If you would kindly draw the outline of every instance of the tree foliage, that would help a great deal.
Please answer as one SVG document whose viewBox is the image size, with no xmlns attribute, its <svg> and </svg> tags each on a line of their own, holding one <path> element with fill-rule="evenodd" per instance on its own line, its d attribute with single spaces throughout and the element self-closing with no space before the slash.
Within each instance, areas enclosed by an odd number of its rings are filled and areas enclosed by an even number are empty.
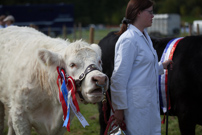
<svg viewBox="0 0 202 135">
<path fill-rule="evenodd" d="M 88 24 L 93 23 L 97 24 L 101 23 L 114 25 L 112 24 L 119 24 L 124 16 L 126 7 L 129 0 L 76 0 L 17 0 L 19 1 L 13 0 L 0 0 L 0 5 L 11 5 L 28 4 L 26 3 L 33 4 L 53 4 L 58 3 L 73 4 L 75 8 L 75 21 L 77 22 L 81 22 L 84 24 Z M 184 1 L 180 0 L 155 0 L 154 12 L 157 13 L 177 13 L 181 15 L 182 16 L 193 16 L 197 17 L 202 16 L 202 4 L 201 0 L 188 0 Z"/>
<path fill-rule="evenodd" d="M 202 4 L 201 0 L 185 0 L 187 1 L 181 0 L 156 0 L 156 9 L 157 13 L 177 13 L 181 15 L 182 16 L 193 16 L 198 17 L 202 16 L 202 11 L 201 6 L 202 8 Z"/>
</svg>

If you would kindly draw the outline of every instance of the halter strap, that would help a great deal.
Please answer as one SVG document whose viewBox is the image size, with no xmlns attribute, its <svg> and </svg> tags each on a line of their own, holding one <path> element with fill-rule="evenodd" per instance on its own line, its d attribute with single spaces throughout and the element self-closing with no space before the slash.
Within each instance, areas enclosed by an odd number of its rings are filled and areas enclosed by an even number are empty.
<svg viewBox="0 0 202 135">
<path fill-rule="evenodd" d="M 81 86 L 81 84 L 84 79 L 88 73 L 94 70 L 96 70 L 100 71 L 95 64 L 90 64 L 92 65 L 89 65 L 86 69 L 79 77 L 79 79 L 76 79 L 75 82 L 77 88 L 77 93 L 79 94 L 80 98 L 80 99 L 85 100 L 81 93 L 81 90 L 78 90 Z"/>
</svg>

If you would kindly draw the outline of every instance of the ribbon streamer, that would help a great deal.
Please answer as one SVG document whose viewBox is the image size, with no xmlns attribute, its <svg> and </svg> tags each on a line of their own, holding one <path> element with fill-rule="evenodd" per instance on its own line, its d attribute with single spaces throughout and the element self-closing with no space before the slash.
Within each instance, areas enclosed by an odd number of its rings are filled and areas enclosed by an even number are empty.
<svg viewBox="0 0 202 135">
<path fill-rule="evenodd" d="M 167 93 L 166 95 L 167 91 L 167 80 L 168 82 L 167 77 L 168 73 L 167 69 L 164 69 L 164 74 L 160 75 L 159 76 L 159 91 L 160 105 L 164 113 L 168 112 L 167 111 Z M 162 55 L 161 60 L 160 60 L 162 63 L 167 60 L 170 59 L 172 60 L 175 49 L 177 46 L 177 45 L 182 38 L 181 36 L 180 38 L 176 38 L 170 41 L 169 42 L 164 50 L 164 51 Z M 172 108 L 171 107 L 169 103 L 169 107 L 168 109 Z"/>
<path fill-rule="evenodd" d="M 86 120 L 80 112 L 77 112 L 77 110 L 72 101 L 71 99 L 70 104 L 70 105 L 73 111 L 81 123 L 84 128 L 86 127 L 84 126 L 89 126 L 88 122 Z"/>
<path fill-rule="evenodd" d="M 60 102 L 62 105 L 64 120 L 63 126 L 66 127 L 69 132 L 70 132 L 70 111 L 72 109 L 75 114 L 81 123 L 84 128 L 86 127 L 84 126 L 89 126 L 89 124 L 88 123 L 80 112 L 80 110 L 76 97 L 76 89 L 74 79 L 70 76 L 69 75 L 66 79 L 65 71 L 62 69 L 58 67 L 57 68 L 58 75 L 57 82 L 57 83 L 59 91 L 59 96 Z M 59 83 L 60 82 L 62 83 L 61 88 L 60 90 Z M 71 109 L 69 108 L 71 107 Z"/>
</svg>

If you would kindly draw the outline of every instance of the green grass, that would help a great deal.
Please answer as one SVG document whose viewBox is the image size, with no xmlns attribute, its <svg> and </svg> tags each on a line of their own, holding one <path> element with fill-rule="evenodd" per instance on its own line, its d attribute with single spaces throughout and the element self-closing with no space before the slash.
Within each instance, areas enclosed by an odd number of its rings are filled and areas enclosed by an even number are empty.
<svg viewBox="0 0 202 135">
<path fill-rule="evenodd" d="M 82 126 L 76 117 L 73 120 L 71 126 L 71 133 L 68 132 L 64 135 L 79 135 L 77 134 L 86 135 L 99 135 L 100 126 L 99 125 L 99 117 L 98 119 L 99 114 L 97 105 L 87 104 L 89 105 L 82 105 L 84 104 L 80 105 L 82 115 L 85 117 L 88 122 L 90 126 L 83 128 Z M 171 135 L 180 135 L 180 131 L 179 130 L 177 117 L 173 116 L 169 116 L 169 118 L 168 123 L 169 121 L 168 130 L 168 134 Z M 196 128 L 196 135 L 201 135 L 202 133 L 202 126 L 197 125 Z M 162 132 L 161 130 L 162 135 L 166 135 L 166 124 L 162 124 L 161 127 Z M 163 116 L 160 117 L 163 118 Z"/>
<path fill-rule="evenodd" d="M 84 128 L 79 121 L 75 115 L 74 119 L 72 121 L 70 128 L 71 131 L 66 133 L 65 135 L 79 135 L 77 134 L 86 135 L 98 135 L 99 133 L 100 126 L 99 125 L 99 117 L 98 108 L 97 104 L 86 104 L 88 105 L 81 104 L 80 107 L 81 113 L 85 118 L 89 124 L 89 126 L 87 126 Z"/>
<path fill-rule="evenodd" d="M 70 130 L 72 131 L 68 132 L 68 131 L 64 134 L 67 135 L 79 135 L 77 134 L 84 135 L 99 135 L 100 126 L 99 125 L 99 115 L 98 108 L 97 104 L 88 104 L 86 105 L 82 104 L 81 103 L 80 108 L 82 114 L 85 118 L 89 124 L 89 126 L 86 126 L 84 129 L 83 127 L 76 117 L 76 115 L 74 118 L 71 123 Z M 180 130 L 179 132 L 177 117 L 171 116 L 169 116 L 168 134 L 171 135 L 180 135 Z M 196 135 L 201 135 L 202 133 L 202 126 L 197 125 L 196 128 Z M 162 124 L 161 126 L 162 132 L 161 130 L 162 135 L 166 135 L 166 124 Z M 34 129 L 32 132 L 32 135 L 36 135 L 38 134 L 34 132 Z M 7 133 L 7 128 L 4 133 L 4 135 L 8 134 Z M 164 117 L 162 116 L 161 116 L 162 118 Z"/>
<path fill-rule="evenodd" d="M 191 23 L 192 24 L 194 20 L 202 20 L 202 17 L 198 17 L 190 16 L 182 16 L 181 19 L 181 21 Z"/>
<path fill-rule="evenodd" d="M 90 31 L 89 33 L 90 30 L 88 29 L 83 29 L 81 33 L 78 31 L 76 31 L 76 33 L 69 34 L 65 37 L 71 41 L 71 42 L 75 40 L 82 39 L 88 42 L 90 42 L 90 33 L 89 35 Z M 110 28 L 108 29 L 94 29 L 94 43 L 97 43 L 110 32 L 113 31 L 117 31 L 120 29 L 118 28 Z M 65 38 L 62 36 L 61 36 L 61 37 Z M 81 34 L 81 38 L 80 36 Z"/>
</svg>

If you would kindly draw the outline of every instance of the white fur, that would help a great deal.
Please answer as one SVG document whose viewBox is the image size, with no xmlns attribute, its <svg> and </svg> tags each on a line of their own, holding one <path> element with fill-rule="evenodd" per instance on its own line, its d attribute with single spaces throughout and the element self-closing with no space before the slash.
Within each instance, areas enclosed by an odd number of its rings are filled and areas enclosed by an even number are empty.
<svg viewBox="0 0 202 135">
<path fill-rule="evenodd" d="M 0 30 L 0 101 L 9 109 L 9 135 L 16 133 L 16 135 L 29 135 L 31 127 L 34 127 L 39 134 L 56 135 L 63 135 L 67 128 L 62 127 L 63 122 L 62 117 L 62 108 L 58 98 L 58 89 L 56 81 L 58 75 L 56 69 L 57 66 L 64 67 L 67 73 L 75 79 L 77 79 L 81 73 L 85 70 L 88 65 L 94 64 L 102 70 L 100 62 L 101 56 L 101 49 L 95 44 L 91 47 L 88 43 L 81 40 L 71 43 L 58 38 L 51 38 L 32 28 L 24 27 L 11 26 Z M 95 70 L 88 74 L 82 84 L 82 93 L 86 101 L 93 103 L 101 101 L 102 97 L 99 93 L 94 94 L 90 92 L 97 88 L 92 78 L 101 77 L 102 79 L 107 77 L 99 71 Z M 105 90 L 108 86 L 108 78 L 105 83 L 107 83 Z M 103 83 L 103 80 L 97 80 L 102 83 Z M 71 113 L 71 118 L 74 116 Z"/>
</svg>

